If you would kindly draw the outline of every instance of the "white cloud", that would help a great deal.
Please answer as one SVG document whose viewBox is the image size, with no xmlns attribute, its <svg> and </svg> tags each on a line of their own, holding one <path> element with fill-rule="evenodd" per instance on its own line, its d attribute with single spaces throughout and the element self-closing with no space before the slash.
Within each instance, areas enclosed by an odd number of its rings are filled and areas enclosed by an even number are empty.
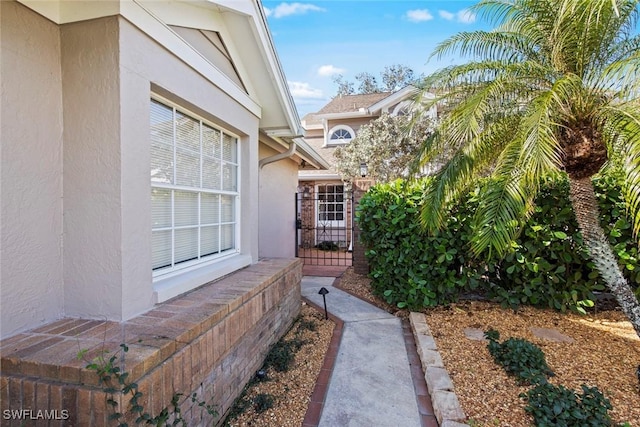
<svg viewBox="0 0 640 427">
<path fill-rule="evenodd" d="M 467 9 L 463 9 L 455 13 L 452 13 L 448 11 L 444 10 L 439 10 L 439 16 L 446 20 L 451 21 L 455 21 L 461 23 L 467 24 L 474 23 L 476 19 L 476 15 Z"/>
<path fill-rule="evenodd" d="M 433 19 L 433 15 L 426 9 L 417 9 L 415 10 L 411 10 L 407 11 L 406 16 L 409 21 L 416 22 L 421 22 L 428 21 Z"/>
<path fill-rule="evenodd" d="M 345 72 L 346 70 L 342 68 L 336 67 L 332 65 L 323 65 L 318 68 L 317 74 L 320 76 L 327 77 L 329 77 L 337 74 L 341 74 Z"/>
<path fill-rule="evenodd" d="M 264 7 L 265 13 L 268 17 L 272 16 L 275 18 L 280 18 L 293 15 L 297 15 L 304 14 L 310 11 L 316 11 L 321 12 L 326 10 L 313 4 L 305 3 L 299 3 L 282 3 L 272 9 Z"/>
<path fill-rule="evenodd" d="M 323 98 L 322 90 L 318 89 L 312 88 L 309 83 L 288 81 L 288 85 L 292 95 L 294 98 L 311 99 L 318 99 Z"/>
<path fill-rule="evenodd" d="M 439 16 L 446 20 L 450 21 L 454 19 L 455 18 L 455 14 L 444 10 L 439 10 Z"/>
<path fill-rule="evenodd" d="M 474 23 L 476 19 L 476 15 L 470 11 L 466 9 L 463 9 L 457 13 L 457 16 L 458 22 L 465 23 L 465 24 L 470 23 Z"/>
</svg>

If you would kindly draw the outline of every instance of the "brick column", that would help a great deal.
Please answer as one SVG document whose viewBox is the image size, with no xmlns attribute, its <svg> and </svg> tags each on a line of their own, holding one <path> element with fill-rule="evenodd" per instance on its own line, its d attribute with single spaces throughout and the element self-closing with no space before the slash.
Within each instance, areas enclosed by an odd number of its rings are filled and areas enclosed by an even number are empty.
<svg viewBox="0 0 640 427">
<path fill-rule="evenodd" d="M 360 230 L 356 221 L 354 227 L 353 252 L 353 266 L 355 274 L 367 275 L 369 272 L 369 264 L 365 257 L 365 247 L 360 240 Z M 354 200 L 354 212 L 359 203 L 359 202 L 362 197 L 374 183 L 372 179 L 356 179 L 353 184 Z"/>
</svg>

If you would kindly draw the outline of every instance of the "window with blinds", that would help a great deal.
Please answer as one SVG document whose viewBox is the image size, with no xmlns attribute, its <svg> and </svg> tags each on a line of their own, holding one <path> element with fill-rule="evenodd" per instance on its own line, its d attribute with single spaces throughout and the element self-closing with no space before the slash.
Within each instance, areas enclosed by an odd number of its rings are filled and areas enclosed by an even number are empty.
<svg viewBox="0 0 640 427">
<path fill-rule="evenodd" d="M 237 221 L 238 175 L 239 171 L 237 138 L 195 117 L 155 100 L 151 100 L 150 118 L 151 148 L 152 256 L 152 266 L 155 273 L 160 274 L 214 259 L 237 251 Z"/>
</svg>

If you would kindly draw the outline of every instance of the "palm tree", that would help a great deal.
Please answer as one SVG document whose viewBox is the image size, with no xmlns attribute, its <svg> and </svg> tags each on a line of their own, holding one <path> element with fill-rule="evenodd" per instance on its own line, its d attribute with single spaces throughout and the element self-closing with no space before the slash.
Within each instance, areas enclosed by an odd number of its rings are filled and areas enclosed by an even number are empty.
<svg viewBox="0 0 640 427">
<path fill-rule="evenodd" d="M 542 178 L 565 172 L 570 179 L 570 197 L 584 241 L 599 272 L 640 337 L 640 305 L 620 269 L 598 219 L 600 215 L 590 178 L 607 165 L 616 163 L 625 171 L 624 193 L 637 237 L 640 230 L 640 102 L 639 97 L 640 37 L 634 33 L 638 15 L 638 0 L 483 0 L 471 10 L 489 19 L 496 27 L 491 31 L 462 32 L 441 43 L 431 56 L 440 57 L 454 53 L 471 58 L 467 64 L 449 66 L 426 78 L 423 93 L 435 91 L 438 95 L 434 101 L 417 97 L 415 105 L 429 107 L 436 101 L 443 110 L 437 130 L 422 146 L 420 162 L 423 166 L 445 148 L 455 146 L 455 154 L 438 173 L 425 197 L 422 219 L 428 229 L 435 230 L 443 224 L 447 207 L 480 176 L 489 173 L 494 178 L 483 191 L 482 202 L 476 214 L 477 231 L 473 245 L 473 252 L 494 251 L 503 254 L 519 230 L 518 222 L 529 214 Z"/>
</svg>

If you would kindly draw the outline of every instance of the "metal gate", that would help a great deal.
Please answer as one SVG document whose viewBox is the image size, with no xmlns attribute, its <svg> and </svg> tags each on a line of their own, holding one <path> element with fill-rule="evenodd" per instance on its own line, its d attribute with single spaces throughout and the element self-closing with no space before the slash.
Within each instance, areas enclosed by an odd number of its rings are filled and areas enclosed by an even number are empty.
<svg viewBox="0 0 640 427">
<path fill-rule="evenodd" d="M 353 194 L 345 191 L 344 185 L 332 184 L 321 184 L 313 186 L 305 186 L 303 191 L 297 193 L 295 198 L 296 222 L 296 257 L 302 258 L 305 265 L 334 266 L 352 266 L 353 212 Z"/>
</svg>

